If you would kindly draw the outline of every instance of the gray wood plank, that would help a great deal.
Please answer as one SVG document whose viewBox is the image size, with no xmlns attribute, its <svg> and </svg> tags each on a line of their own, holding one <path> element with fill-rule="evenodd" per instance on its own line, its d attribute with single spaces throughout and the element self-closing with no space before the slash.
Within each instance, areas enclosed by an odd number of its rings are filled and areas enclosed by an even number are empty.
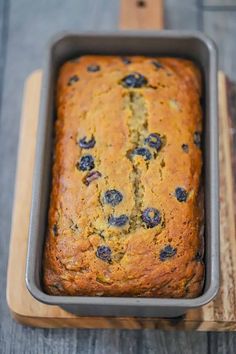
<svg viewBox="0 0 236 354">
<path fill-rule="evenodd" d="M 203 0 L 203 5 L 206 6 L 232 6 L 230 5 L 236 6 L 236 0 Z"/>
<path fill-rule="evenodd" d="M 1 111 L 2 94 L 3 88 L 3 78 L 4 68 L 6 56 L 6 47 L 7 39 L 8 21 L 9 3 L 5 0 L 0 0 L 0 113 Z"/>
<path fill-rule="evenodd" d="M 203 17 L 203 24 L 205 33 L 209 35 L 216 43 L 218 48 L 219 60 L 219 68 L 225 71 L 227 75 L 229 75 L 231 79 L 236 80 L 236 48 L 235 44 L 236 26 L 236 12 L 213 12 L 205 11 Z"/>
<path fill-rule="evenodd" d="M 236 333 L 211 333 L 210 337 L 209 346 L 209 354 L 235 354 L 236 352 Z"/>
<path fill-rule="evenodd" d="M 165 14 L 164 18 L 165 20 L 165 28 L 172 29 L 178 29 L 195 30 L 199 29 L 199 17 L 201 14 L 201 9 L 199 9 L 196 3 L 196 0 L 183 0 L 179 1 L 173 0 L 165 0 L 164 4 L 165 8 Z"/>
<path fill-rule="evenodd" d="M 72 330 L 68 329 L 48 330 L 26 328 L 19 326 L 12 326 L 12 331 L 7 339 L 10 339 L 1 346 L 2 353 L 7 354 L 13 353 L 48 354 L 80 353 L 87 354 L 108 354 L 112 353 L 119 354 L 167 354 L 171 353 L 180 354 L 184 353 L 193 354 L 207 354 L 207 348 L 206 333 L 170 332 L 170 333 L 154 330 L 96 330 Z"/>
<path fill-rule="evenodd" d="M 142 343 L 142 347 L 143 353 L 151 354 L 153 353 L 164 354 L 175 353 L 202 354 L 206 354 L 208 351 L 208 349 L 206 337 L 207 337 L 206 333 L 194 332 L 167 332 L 151 330 L 145 330 L 143 336 Z"/>
</svg>

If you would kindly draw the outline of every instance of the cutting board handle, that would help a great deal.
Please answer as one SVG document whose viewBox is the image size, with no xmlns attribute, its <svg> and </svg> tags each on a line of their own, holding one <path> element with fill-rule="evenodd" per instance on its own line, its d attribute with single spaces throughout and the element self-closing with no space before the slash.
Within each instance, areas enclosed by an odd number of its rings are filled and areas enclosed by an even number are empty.
<svg viewBox="0 0 236 354">
<path fill-rule="evenodd" d="M 120 9 L 120 14 L 119 25 L 120 29 L 133 30 L 138 29 L 145 30 L 159 30 L 163 29 L 164 25 L 163 4 L 163 0 L 121 0 Z"/>
</svg>

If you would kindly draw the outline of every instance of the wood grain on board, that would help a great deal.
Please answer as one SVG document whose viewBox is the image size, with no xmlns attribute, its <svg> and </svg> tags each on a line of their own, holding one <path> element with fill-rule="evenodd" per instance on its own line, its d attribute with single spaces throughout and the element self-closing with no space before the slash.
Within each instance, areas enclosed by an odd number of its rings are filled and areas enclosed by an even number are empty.
<svg viewBox="0 0 236 354">
<path fill-rule="evenodd" d="M 14 318 L 20 322 L 28 325 L 40 327 L 71 327 L 94 328 L 125 328 L 136 329 L 141 328 L 178 329 L 207 331 L 236 330 L 236 288 L 234 281 L 236 277 L 236 254 L 234 201 L 232 155 L 232 144 L 229 138 L 233 123 L 229 116 L 228 103 L 229 86 L 223 73 L 219 73 L 219 85 L 220 141 L 220 166 L 221 174 L 220 178 L 221 248 L 221 259 L 225 261 L 221 263 L 221 288 L 216 300 L 198 310 L 190 310 L 185 317 L 171 320 L 163 319 L 140 318 L 90 317 L 79 317 L 68 313 L 58 307 L 43 304 L 34 299 L 26 289 L 25 278 L 25 268 L 31 197 L 33 171 L 35 151 L 35 137 L 37 128 L 40 86 L 41 82 L 41 71 L 36 71 L 27 80 L 25 89 L 21 128 L 15 196 L 8 273 L 7 302 Z"/>
<path fill-rule="evenodd" d="M 120 28 L 125 29 L 163 29 L 163 0 L 121 0 L 120 17 Z"/>
</svg>

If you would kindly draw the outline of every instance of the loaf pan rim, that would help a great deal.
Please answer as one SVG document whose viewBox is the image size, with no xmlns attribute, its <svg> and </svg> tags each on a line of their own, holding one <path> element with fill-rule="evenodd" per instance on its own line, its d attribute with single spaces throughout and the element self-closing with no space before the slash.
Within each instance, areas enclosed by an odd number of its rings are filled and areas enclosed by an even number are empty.
<svg viewBox="0 0 236 354">
<path fill-rule="evenodd" d="M 159 307 L 188 307 L 189 309 L 201 307 L 205 305 L 211 301 L 217 294 L 219 284 L 216 278 L 215 284 L 212 283 L 208 290 L 201 295 L 197 297 L 193 298 L 169 298 L 139 297 L 97 296 L 60 296 L 50 295 L 44 292 L 26 277 L 27 288 L 33 297 L 42 302 L 46 304 L 53 305 L 74 305 L 72 304 L 81 305 L 85 304 L 88 305 L 101 305 L 105 306 L 109 305 L 116 306 L 128 306 L 133 305 L 137 306 L 154 307 L 152 306 Z M 106 302 L 104 305 L 104 301 Z"/>
</svg>

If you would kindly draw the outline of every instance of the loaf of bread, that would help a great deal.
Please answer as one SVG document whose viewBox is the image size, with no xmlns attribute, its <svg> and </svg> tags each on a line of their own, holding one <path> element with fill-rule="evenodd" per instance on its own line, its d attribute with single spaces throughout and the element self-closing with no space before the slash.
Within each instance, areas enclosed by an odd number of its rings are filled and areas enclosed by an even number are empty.
<svg viewBox="0 0 236 354">
<path fill-rule="evenodd" d="M 203 212 L 201 178 L 202 157 L 201 146 L 202 116 L 201 103 L 201 75 L 195 64 L 188 60 L 175 58 L 154 58 L 138 56 L 127 57 L 109 56 L 84 56 L 67 62 L 60 69 L 57 86 L 55 134 L 56 132 L 51 196 L 50 200 L 48 230 L 45 246 L 43 265 L 43 281 L 45 292 L 54 295 L 131 296 L 170 298 L 192 298 L 201 294 L 204 280 L 203 245 Z"/>
</svg>

